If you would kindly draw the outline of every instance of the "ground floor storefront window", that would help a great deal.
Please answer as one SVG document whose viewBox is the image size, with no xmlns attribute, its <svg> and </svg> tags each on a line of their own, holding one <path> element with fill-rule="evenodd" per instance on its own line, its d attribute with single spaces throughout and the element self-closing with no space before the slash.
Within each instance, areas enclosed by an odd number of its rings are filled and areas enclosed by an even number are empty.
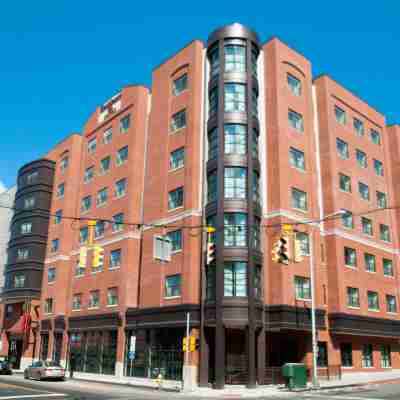
<svg viewBox="0 0 400 400">
<path fill-rule="evenodd" d="M 126 337 L 124 371 L 125 376 L 149 378 L 155 379 L 161 372 L 163 379 L 176 380 L 182 380 L 183 355 L 182 348 L 182 340 L 185 334 L 183 328 L 171 329 L 170 328 L 148 330 L 141 329 L 135 330 L 128 330 Z"/>
<path fill-rule="evenodd" d="M 115 369 L 117 350 L 117 339 L 118 335 L 117 331 L 88 331 L 90 332 L 76 333 L 72 333 L 70 337 L 70 358 L 73 357 L 75 361 L 75 371 L 110 375 L 115 374 Z"/>
<path fill-rule="evenodd" d="M 49 343 L 49 335 L 47 334 L 41 334 L 40 354 L 40 359 L 43 360 L 47 360 L 48 355 Z"/>
<path fill-rule="evenodd" d="M 381 367 L 384 368 L 391 368 L 391 350 L 390 345 L 381 345 Z"/>
</svg>

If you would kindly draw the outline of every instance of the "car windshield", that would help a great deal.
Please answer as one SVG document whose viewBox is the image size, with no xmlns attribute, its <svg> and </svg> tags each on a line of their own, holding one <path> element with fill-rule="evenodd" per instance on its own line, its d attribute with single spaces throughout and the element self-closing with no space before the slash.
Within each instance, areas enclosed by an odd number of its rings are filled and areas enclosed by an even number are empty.
<svg viewBox="0 0 400 400">
<path fill-rule="evenodd" d="M 47 367 L 59 367 L 61 366 L 57 363 L 52 361 L 46 361 L 45 363 L 44 361 L 44 366 Z"/>
</svg>

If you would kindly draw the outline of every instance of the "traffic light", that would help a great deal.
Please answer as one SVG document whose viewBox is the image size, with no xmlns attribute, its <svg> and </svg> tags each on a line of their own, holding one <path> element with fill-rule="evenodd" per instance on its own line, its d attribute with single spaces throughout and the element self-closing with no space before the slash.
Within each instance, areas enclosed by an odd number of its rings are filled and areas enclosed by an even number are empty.
<svg viewBox="0 0 400 400">
<path fill-rule="evenodd" d="M 290 240 L 289 236 L 285 235 L 282 235 L 277 242 L 274 243 L 272 249 L 272 261 L 275 262 L 285 264 L 289 264 L 290 256 Z"/>
<path fill-rule="evenodd" d="M 216 248 L 214 243 L 208 242 L 207 245 L 207 265 L 211 264 L 215 259 L 215 252 Z"/>
<path fill-rule="evenodd" d="M 301 243 L 296 234 L 295 233 L 294 242 L 294 253 L 293 258 L 294 262 L 299 262 L 303 261 L 303 255 L 301 247 Z"/>
<path fill-rule="evenodd" d="M 87 257 L 87 247 L 84 246 L 80 248 L 79 259 L 79 266 L 80 268 L 84 268 L 86 267 Z"/>
<path fill-rule="evenodd" d="M 93 256 L 92 267 L 95 268 L 99 267 L 103 265 L 104 257 L 104 248 L 103 248 L 100 246 L 94 246 L 93 249 Z"/>
<path fill-rule="evenodd" d="M 182 351 L 185 352 L 186 352 L 187 348 L 187 337 L 185 337 L 183 338 L 182 347 Z"/>
<path fill-rule="evenodd" d="M 189 346 L 189 350 L 190 352 L 194 352 L 199 346 L 199 339 L 193 336 L 190 336 Z"/>
<path fill-rule="evenodd" d="M 272 247 L 272 261 L 277 263 L 280 262 L 280 248 L 281 242 L 280 244 L 280 239 L 274 243 Z"/>
</svg>

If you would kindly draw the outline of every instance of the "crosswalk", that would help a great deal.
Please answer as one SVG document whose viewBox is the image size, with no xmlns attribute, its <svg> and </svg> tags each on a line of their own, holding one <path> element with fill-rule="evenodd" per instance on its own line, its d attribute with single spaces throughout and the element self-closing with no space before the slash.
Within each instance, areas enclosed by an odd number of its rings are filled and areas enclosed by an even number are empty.
<svg viewBox="0 0 400 400">
<path fill-rule="evenodd" d="M 65 397 L 68 395 L 61 393 L 55 393 L 37 389 L 20 386 L 9 383 L 1 382 L 0 385 L 0 400 L 36 399 L 36 398 L 49 399 L 47 400 Z"/>
</svg>

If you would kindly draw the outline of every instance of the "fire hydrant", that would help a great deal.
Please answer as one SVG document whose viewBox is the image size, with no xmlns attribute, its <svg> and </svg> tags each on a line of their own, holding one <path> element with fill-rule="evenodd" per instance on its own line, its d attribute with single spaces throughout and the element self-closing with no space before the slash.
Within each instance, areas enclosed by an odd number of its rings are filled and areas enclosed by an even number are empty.
<svg viewBox="0 0 400 400">
<path fill-rule="evenodd" d="M 158 386 L 158 390 L 161 390 L 162 388 L 163 377 L 161 373 L 159 373 L 156 379 L 156 382 Z"/>
</svg>

